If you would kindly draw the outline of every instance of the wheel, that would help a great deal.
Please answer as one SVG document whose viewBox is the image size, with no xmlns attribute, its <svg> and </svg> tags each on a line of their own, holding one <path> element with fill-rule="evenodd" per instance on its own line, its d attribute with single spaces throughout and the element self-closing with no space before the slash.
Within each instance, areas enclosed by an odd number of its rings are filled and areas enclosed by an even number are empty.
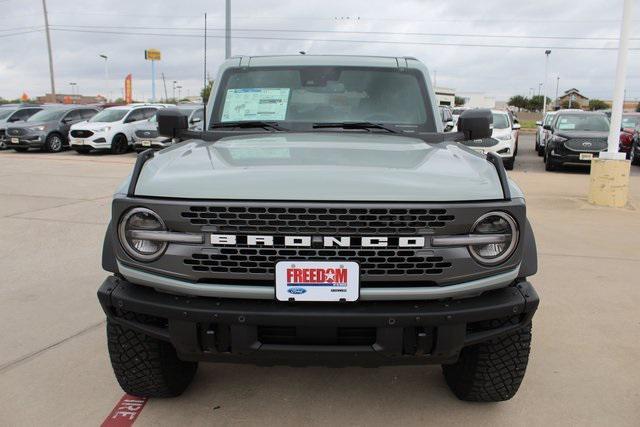
<svg viewBox="0 0 640 427">
<path fill-rule="evenodd" d="M 121 134 L 116 134 L 112 140 L 111 153 L 114 154 L 123 154 L 127 152 L 129 148 L 128 141 L 125 135 Z"/>
<path fill-rule="evenodd" d="M 514 152 L 513 156 L 515 157 L 518 153 L 518 143 L 516 139 Z"/>
<path fill-rule="evenodd" d="M 45 151 L 55 153 L 63 151 L 63 142 L 62 137 L 58 134 L 53 133 L 48 136 L 43 147 Z"/>
<path fill-rule="evenodd" d="M 2 139 L 0 139 L 0 150 L 4 150 L 8 148 L 6 142 Z"/>
<path fill-rule="evenodd" d="M 75 147 L 74 149 L 77 153 L 82 154 L 86 154 L 90 152 L 92 150 L 88 147 Z"/>
<path fill-rule="evenodd" d="M 530 351 L 531 337 L 531 323 L 517 331 L 479 344 L 464 348 L 457 362 L 453 364 L 442 366 L 445 379 L 449 387 L 458 398 L 464 401 L 491 402 L 504 401 L 510 399 L 516 394 L 525 374 Z M 500 321 L 490 322 L 499 326 Z"/>
<path fill-rule="evenodd" d="M 22 152 L 20 153 L 26 152 L 30 149 L 27 147 L 11 147 L 17 152 Z"/>
<path fill-rule="evenodd" d="M 541 157 L 545 156 L 544 155 L 544 147 L 539 147 L 537 151 L 537 155 Z"/>
<path fill-rule="evenodd" d="M 179 359 L 174 348 L 170 343 L 156 339 L 121 326 L 107 319 L 107 327 L 108 349 L 113 370 L 119 384 L 126 393 L 141 397 L 174 397 L 183 393 L 191 382 L 197 370 L 198 362 L 186 362 Z M 142 315 L 133 315 L 139 321 L 145 321 Z"/>
<path fill-rule="evenodd" d="M 503 163 L 506 170 L 513 170 L 514 166 L 515 158 L 515 154 L 514 157 L 509 158 L 511 159 L 507 159 L 503 160 Z"/>
<path fill-rule="evenodd" d="M 557 164 L 553 161 L 549 155 L 545 155 L 545 170 L 548 171 L 552 171 L 556 170 L 557 166 Z"/>
</svg>

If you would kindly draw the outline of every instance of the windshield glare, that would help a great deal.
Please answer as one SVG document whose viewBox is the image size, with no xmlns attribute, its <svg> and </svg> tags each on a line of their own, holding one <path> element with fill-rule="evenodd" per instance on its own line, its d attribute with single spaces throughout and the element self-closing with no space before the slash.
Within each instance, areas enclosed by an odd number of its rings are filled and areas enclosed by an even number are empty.
<svg viewBox="0 0 640 427">
<path fill-rule="evenodd" d="M 598 131 L 605 132 L 609 130 L 609 122 L 605 115 L 561 115 L 557 119 L 555 127 L 559 130 L 591 131 Z"/>
<path fill-rule="evenodd" d="M 496 129 L 505 129 L 509 128 L 509 120 L 507 114 L 497 113 L 493 113 L 493 128 Z"/>
<path fill-rule="evenodd" d="M 232 70 L 225 77 L 215 105 L 214 122 L 251 121 L 255 120 L 316 123 L 343 122 L 368 122 L 435 127 L 432 118 L 427 114 L 426 97 L 420 82 L 422 78 L 412 72 L 402 72 L 392 69 L 337 67 L 279 67 L 267 69 Z"/>
<path fill-rule="evenodd" d="M 8 118 L 12 113 L 16 111 L 16 109 L 11 109 L 5 108 L 7 109 L 0 109 L 0 120 L 3 120 Z"/>
<path fill-rule="evenodd" d="M 25 121 L 30 122 L 42 122 L 59 120 L 68 110 L 41 110 L 30 117 Z"/>
<path fill-rule="evenodd" d="M 116 122 L 122 120 L 129 110 L 121 109 L 107 109 L 100 112 L 87 121 L 92 122 Z"/>
</svg>

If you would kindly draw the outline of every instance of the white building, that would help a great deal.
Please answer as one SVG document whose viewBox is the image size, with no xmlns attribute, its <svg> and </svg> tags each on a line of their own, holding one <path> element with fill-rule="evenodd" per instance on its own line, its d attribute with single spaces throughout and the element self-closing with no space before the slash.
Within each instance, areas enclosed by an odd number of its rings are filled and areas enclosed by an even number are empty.
<svg viewBox="0 0 640 427">
<path fill-rule="evenodd" d="M 438 105 L 445 105 L 454 107 L 455 103 L 455 90 L 450 88 L 440 87 L 434 87 L 434 89 Z"/>
<path fill-rule="evenodd" d="M 465 100 L 464 106 L 470 108 L 495 108 L 496 102 L 494 97 L 486 94 L 482 92 L 468 92 L 461 95 Z"/>
</svg>

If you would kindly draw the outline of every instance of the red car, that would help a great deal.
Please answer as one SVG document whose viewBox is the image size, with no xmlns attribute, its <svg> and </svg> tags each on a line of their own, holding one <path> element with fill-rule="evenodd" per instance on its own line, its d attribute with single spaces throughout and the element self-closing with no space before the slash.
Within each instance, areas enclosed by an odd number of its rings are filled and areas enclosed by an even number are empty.
<svg viewBox="0 0 640 427">
<path fill-rule="evenodd" d="M 619 152 L 627 153 L 628 158 L 635 140 L 636 142 L 639 136 L 640 122 L 640 113 L 625 113 L 622 117 L 621 129 L 619 141 Z"/>
</svg>

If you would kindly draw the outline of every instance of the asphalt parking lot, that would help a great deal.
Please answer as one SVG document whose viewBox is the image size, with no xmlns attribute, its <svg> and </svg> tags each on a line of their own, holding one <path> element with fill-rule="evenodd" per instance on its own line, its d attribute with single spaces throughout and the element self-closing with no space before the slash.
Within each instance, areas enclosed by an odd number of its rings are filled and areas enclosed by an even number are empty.
<svg viewBox="0 0 640 427">
<path fill-rule="evenodd" d="M 585 202 L 590 178 L 586 169 L 547 173 L 541 160 L 533 151 L 533 136 L 522 135 L 515 170 L 509 173 L 526 193 L 530 220 L 536 233 L 540 262 L 540 272 L 531 279 L 541 296 L 541 306 L 535 318 L 532 354 L 523 386 L 513 400 L 498 404 L 471 404 L 458 401 L 445 386 L 439 366 L 329 369 L 202 364 L 193 384 L 181 398 L 149 401 L 136 422 L 140 425 L 435 425 L 472 423 L 476 425 L 637 425 L 640 421 L 640 370 L 636 367 L 640 356 L 640 291 L 638 276 L 640 262 L 640 167 L 632 167 L 630 207 L 621 209 L 597 208 Z M 113 191 L 130 171 L 136 155 L 79 155 L 73 152 L 54 154 L 0 152 L 0 309 L 2 313 L 0 357 L 0 418 L 3 425 L 95 425 L 102 422 L 123 394 L 113 375 L 107 355 L 103 315 L 94 293 L 106 275 L 100 266 L 100 254 Z"/>
</svg>

